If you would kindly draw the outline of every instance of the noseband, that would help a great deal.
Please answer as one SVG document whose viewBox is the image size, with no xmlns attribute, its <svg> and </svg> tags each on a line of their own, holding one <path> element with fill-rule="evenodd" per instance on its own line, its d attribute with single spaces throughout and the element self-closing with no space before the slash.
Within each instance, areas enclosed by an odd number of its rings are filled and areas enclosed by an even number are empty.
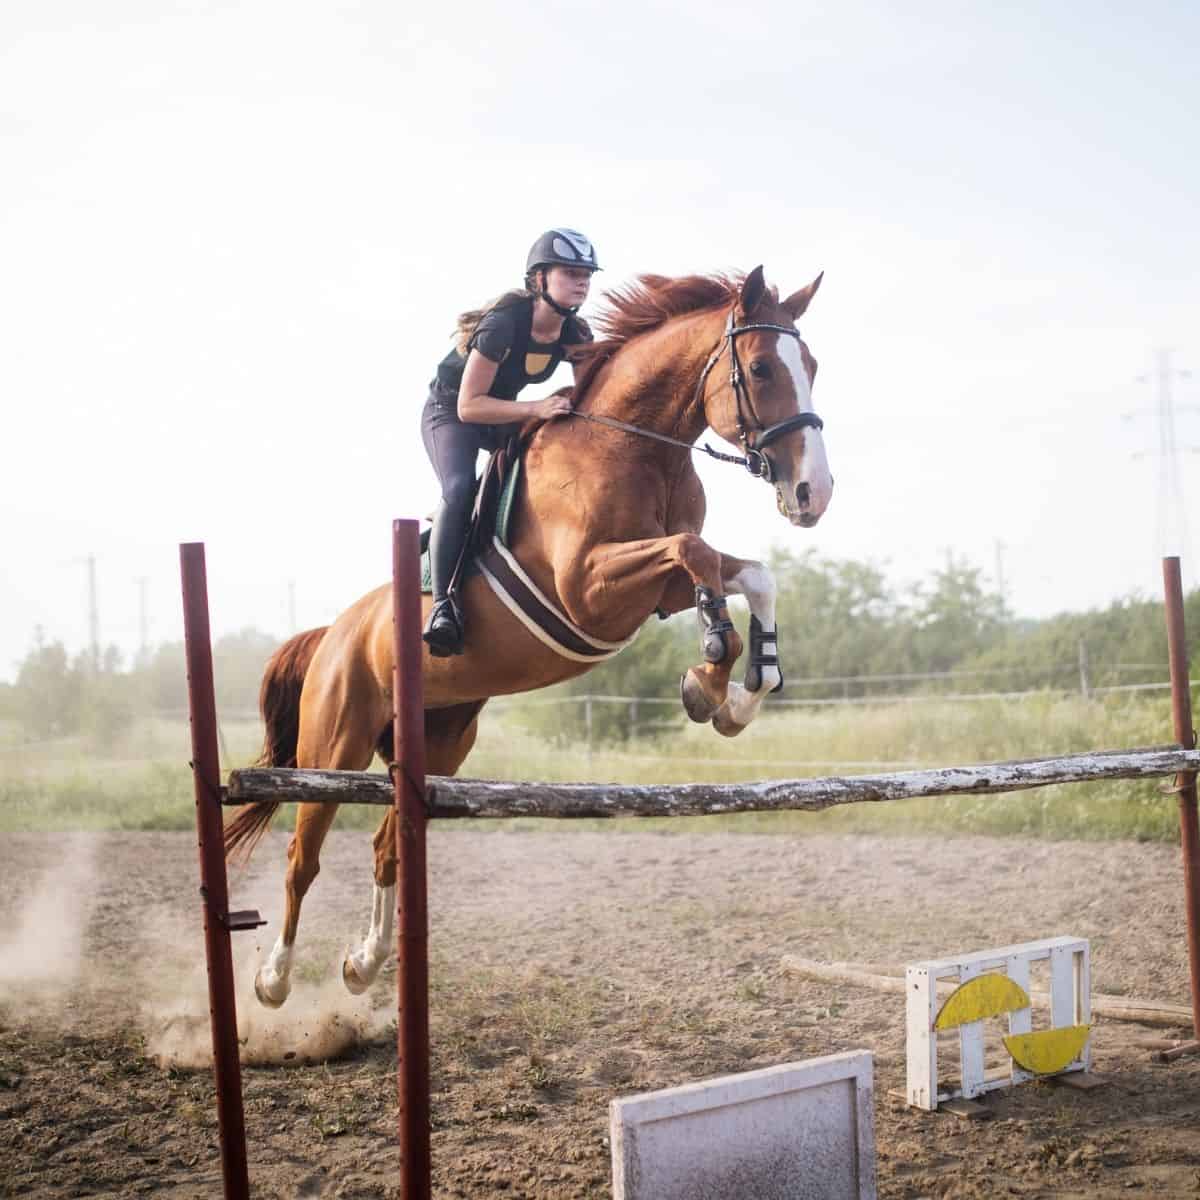
<svg viewBox="0 0 1200 1200">
<path fill-rule="evenodd" d="M 734 312 L 731 308 L 722 340 L 710 355 L 699 379 L 695 396 L 697 402 L 701 399 L 708 375 L 728 348 L 730 356 L 730 387 L 734 395 L 738 439 L 745 453 L 744 464 L 750 474 L 769 483 L 775 482 L 774 466 L 764 452 L 769 445 L 793 430 L 805 428 L 823 429 L 823 420 L 813 411 L 801 412 L 769 426 L 764 426 L 754 413 L 738 356 L 735 338 L 740 334 L 755 331 L 768 331 L 793 337 L 799 342 L 802 338 L 794 327 L 768 323 L 751 323 L 739 326 L 734 323 Z M 753 418 L 753 427 L 748 427 L 747 414 Z"/>
</svg>

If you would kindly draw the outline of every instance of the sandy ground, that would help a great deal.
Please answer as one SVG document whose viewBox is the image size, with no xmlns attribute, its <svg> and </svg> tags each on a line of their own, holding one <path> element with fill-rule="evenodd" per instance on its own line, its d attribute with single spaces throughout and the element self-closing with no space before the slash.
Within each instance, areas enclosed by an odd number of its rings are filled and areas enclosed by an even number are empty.
<svg viewBox="0 0 1200 1200">
<path fill-rule="evenodd" d="M 1095 1068 L 1110 1084 L 1086 1095 L 1040 1082 L 989 1097 L 990 1122 L 911 1112 L 886 1093 L 904 1082 L 902 999 L 789 975 L 779 961 L 786 952 L 829 961 L 900 962 L 1065 933 L 1091 938 L 1095 990 L 1186 1003 L 1187 978 L 1178 851 L 1125 843 L 1055 845 L 1017 841 L 510 832 L 434 827 L 430 838 L 434 1177 L 436 1196 L 595 1197 L 609 1195 L 608 1101 L 617 1096 L 842 1050 L 874 1050 L 879 1189 L 882 1196 L 1200 1196 L 1200 1059 L 1155 1063 L 1146 1044 L 1172 1032 L 1100 1020 L 1094 1032 Z M 220 1193 L 213 1086 L 204 1062 L 208 1032 L 194 837 L 182 834 L 28 835 L 0 841 L 0 1195 L 217 1197 Z M 235 939 L 252 1190 L 259 1197 L 395 1195 L 394 972 L 389 968 L 366 997 L 350 998 L 337 975 L 341 952 L 364 928 L 370 901 L 368 836 L 333 833 L 303 917 L 294 995 L 277 1014 L 267 1014 L 251 997 L 252 968 L 277 931 L 286 833 L 272 833 L 234 884 L 235 907 L 259 907 L 271 925 Z"/>
</svg>

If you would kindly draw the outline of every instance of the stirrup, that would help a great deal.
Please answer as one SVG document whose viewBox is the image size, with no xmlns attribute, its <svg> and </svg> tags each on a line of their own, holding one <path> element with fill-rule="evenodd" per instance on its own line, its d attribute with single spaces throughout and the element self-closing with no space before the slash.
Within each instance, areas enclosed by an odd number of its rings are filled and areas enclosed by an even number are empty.
<svg viewBox="0 0 1200 1200">
<path fill-rule="evenodd" d="M 777 630 L 764 631 L 758 618 L 752 615 L 750 625 L 750 657 L 745 682 L 747 689 L 752 692 L 757 692 L 762 684 L 762 667 L 773 666 L 779 670 L 780 680 L 771 690 L 770 695 L 782 690 L 784 681 L 782 671 L 779 665 Z M 764 653 L 763 646 L 768 641 L 775 645 L 775 653 Z"/>
<path fill-rule="evenodd" d="M 461 654 L 463 650 L 464 633 L 462 617 L 457 605 L 452 597 L 444 597 L 434 603 L 422 635 L 423 641 L 429 646 L 430 654 L 435 657 L 448 657 Z"/>
<path fill-rule="evenodd" d="M 706 661 L 710 663 L 719 663 L 725 658 L 728 651 L 728 643 L 725 635 L 734 631 L 732 620 L 720 618 L 719 611 L 726 605 L 727 597 L 715 595 L 711 590 L 701 586 L 696 586 L 696 609 L 701 631 L 702 652 Z"/>
</svg>

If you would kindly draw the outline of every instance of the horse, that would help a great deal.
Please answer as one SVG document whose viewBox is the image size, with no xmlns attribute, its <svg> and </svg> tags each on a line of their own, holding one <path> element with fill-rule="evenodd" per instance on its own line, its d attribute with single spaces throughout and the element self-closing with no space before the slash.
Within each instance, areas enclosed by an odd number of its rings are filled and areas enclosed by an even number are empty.
<svg viewBox="0 0 1200 1200">
<path fill-rule="evenodd" d="M 753 721 L 766 695 L 783 684 L 776 640 L 774 579 L 765 564 L 718 551 L 702 539 L 706 497 L 692 461 L 694 445 L 706 426 L 744 452 L 731 457 L 774 486 L 778 510 L 793 526 L 812 527 L 826 510 L 834 486 L 811 394 L 817 364 L 795 326 L 817 292 L 822 276 L 781 301 L 758 267 L 744 277 L 646 275 L 606 295 L 599 340 L 577 349 L 573 412 L 535 427 L 525 445 L 522 482 L 509 521 L 508 556 L 577 639 L 568 646 L 547 638 L 505 602 L 487 571 L 470 575 L 459 591 L 468 633 L 464 654 L 444 659 L 422 652 L 427 770 L 433 775 L 455 775 L 475 743 L 480 713 L 488 698 L 543 688 L 577 676 L 628 642 L 649 617 L 697 609 L 704 660 L 683 674 L 680 696 L 689 717 L 734 737 Z M 363 596 L 327 627 L 302 632 L 280 646 L 266 666 L 259 699 L 267 733 L 260 765 L 366 770 L 377 750 L 387 762 L 392 756 L 393 625 L 390 584 Z M 255 976 L 255 993 L 264 1006 L 279 1007 L 287 998 L 301 905 L 319 870 L 319 853 L 338 806 L 301 803 L 288 851 L 283 929 Z M 390 809 L 375 835 L 372 916 L 364 941 L 342 961 L 343 983 L 359 995 L 373 982 L 391 950 L 396 871 L 394 814 Z M 279 804 L 264 800 L 242 810 L 225 827 L 226 855 L 249 855 Z M 724 605 L 729 593 L 743 594 L 750 608 L 751 659 L 741 684 L 730 678 L 744 645 Z"/>
</svg>

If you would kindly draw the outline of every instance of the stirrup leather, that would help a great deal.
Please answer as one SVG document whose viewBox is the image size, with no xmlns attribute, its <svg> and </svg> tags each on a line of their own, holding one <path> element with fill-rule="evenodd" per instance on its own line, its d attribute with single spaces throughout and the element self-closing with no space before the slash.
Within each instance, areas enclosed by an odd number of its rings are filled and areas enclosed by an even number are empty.
<svg viewBox="0 0 1200 1200">
<path fill-rule="evenodd" d="M 783 687 L 783 675 L 779 662 L 777 642 L 777 630 L 765 631 L 757 617 L 752 615 L 750 623 L 750 658 L 745 680 L 746 689 L 755 693 L 762 687 L 762 667 L 773 666 L 779 670 L 780 680 L 771 690 L 770 695 L 779 692 Z M 774 652 L 766 653 L 763 648 L 765 643 L 771 643 Z"/>
<path fill-rule="evenodd" d="M 701 586 L 696 586 L 696 609 L 701 631 L 702 652 L 706 661 L 714 664 L 723 661 L 728 651 L 728 643 L 726 635 L 734 631 L 732 620 L 720 618 L 720 610 L 726 606 L 727 597 L 715 595 L 710 589 Z"/>
</svg>

